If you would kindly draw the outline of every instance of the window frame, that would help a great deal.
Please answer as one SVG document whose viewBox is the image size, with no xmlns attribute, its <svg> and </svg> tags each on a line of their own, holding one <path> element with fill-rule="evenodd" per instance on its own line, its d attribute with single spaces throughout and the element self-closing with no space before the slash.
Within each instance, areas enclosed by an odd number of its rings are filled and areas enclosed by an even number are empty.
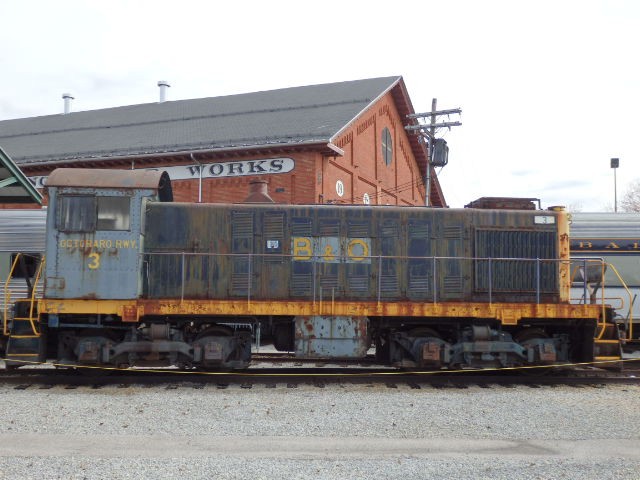
<svg viewBox="0 0 640 480">
<path fill-rule="evenodd" d="M 91 233 L 99 231 L 131 231 L 131 196 L 109 195 L 77 194 L 64 194 L 59 196 L 57 201 L 58 207 L 56 214 L 56 230 L 67 233 Z M 120 208 L 111 209 L 110 215 L 106 215 L 106 205 L 109 201 L 110 207 L 119 206 L 116 204 L 121 203 Z M 122 227 L 117 227 L 117 220 L 119 216 L 123 218 Z M 85 218 L 78 220 L 77 216 L 80 212 Z M 107 225 L 107 222 L 113 222 L 113 225 Z M 115 220 L 113 213 L 115 211 Z"/>
<path fill-rule="evenodd" d="M 393 140 L 391 132 L 388 127 L 384 127 L 381 134 L 382 142 L 381 140 L 382 153 L 382 157 L 384 164 L 388 167 L 392 166 L 393 160 Z"/>
</svg>

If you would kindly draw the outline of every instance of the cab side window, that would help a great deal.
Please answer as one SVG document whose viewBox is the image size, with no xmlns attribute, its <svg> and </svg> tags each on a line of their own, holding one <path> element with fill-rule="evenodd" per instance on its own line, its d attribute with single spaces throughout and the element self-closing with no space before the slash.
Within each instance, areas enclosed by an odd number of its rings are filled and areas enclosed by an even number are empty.
<svg viewBox="0 0 640 480">
<path fill-rule="evenodd" d="M 79 195 L 75 196 L 59 196 L 59 205 L 57 213 L 57 230 L 67 232 L 92 232 L 96 230 L 96 197 L 88 195 Z"/>
<path fill-rule="evenodd" d="M 57 230 L 67 232 L 121 231 L 130 230 L 130 197 L 79 195 L 64 195 L 59 197 L 59 205 L 57 219 Z"/>
</svg>

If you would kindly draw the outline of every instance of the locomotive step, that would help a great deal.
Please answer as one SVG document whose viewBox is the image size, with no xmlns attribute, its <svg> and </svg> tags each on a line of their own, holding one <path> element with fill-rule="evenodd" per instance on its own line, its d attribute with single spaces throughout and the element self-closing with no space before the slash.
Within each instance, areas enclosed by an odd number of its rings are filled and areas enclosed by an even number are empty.
<svg viewBox="0 0 640 480">
<path fill-rule="evenodd" d="M 38 335 L 37 326 L 37 322 L 34 318 L 33 324 L 28 318 L 14 318 L 11 324 L 11 336 L 22 335 Z M 34 332 L 34 326 L 36 330 Z"/>
<path fill-rule="evenodd" d="M 41 349 L 41 336 L 11 336 L 8 341 L 6 349 L 7 358 L 13 355 L 34 355 L 38 356 Z"/>
</svg>

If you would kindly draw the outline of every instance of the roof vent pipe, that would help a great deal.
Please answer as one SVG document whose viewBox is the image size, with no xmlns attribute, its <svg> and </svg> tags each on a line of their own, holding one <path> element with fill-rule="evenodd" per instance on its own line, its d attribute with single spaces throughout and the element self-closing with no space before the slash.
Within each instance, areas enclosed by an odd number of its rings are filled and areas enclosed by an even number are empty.
<svg viewBox="0 0 640 480">
<path fill-rule="evenodd" d="M 170 85 L 167 81 L 163 80 L 157 82 L 157 84 L 160 89 L 160 92 L 159 103 L 162 103 L 166 101 L 166 91 L 170 86 Z"/>
<path fill-rule="evenodd" d="M 71 113 L 71 101 L 75 98 L 69 93 L 64 93 L 63 92 L 62 97 L 64 101 L 64 114 L 68 114 Z"/>
</svg>

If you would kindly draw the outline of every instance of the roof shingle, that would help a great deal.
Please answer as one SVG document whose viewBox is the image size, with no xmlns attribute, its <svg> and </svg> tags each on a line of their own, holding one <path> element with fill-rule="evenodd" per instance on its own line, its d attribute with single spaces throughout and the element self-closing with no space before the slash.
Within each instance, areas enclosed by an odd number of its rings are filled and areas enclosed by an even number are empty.
<svg viewBox="0 0 640 480">
<path fill-rule="evenodd" d="M 42 165 L 54 161 L 80 159 L 126 157 L 130 156 L 191 151 L 221 150 L 268 145 L 294 145 L 328 142 L 373 102 L 401 81 L 401 77 L 395 76 L 309 86 L 297 87 L 227 96 L 136 105 L 4 121 L 0 121 L 0 143 L 19 166 Z"/>
</svg>

